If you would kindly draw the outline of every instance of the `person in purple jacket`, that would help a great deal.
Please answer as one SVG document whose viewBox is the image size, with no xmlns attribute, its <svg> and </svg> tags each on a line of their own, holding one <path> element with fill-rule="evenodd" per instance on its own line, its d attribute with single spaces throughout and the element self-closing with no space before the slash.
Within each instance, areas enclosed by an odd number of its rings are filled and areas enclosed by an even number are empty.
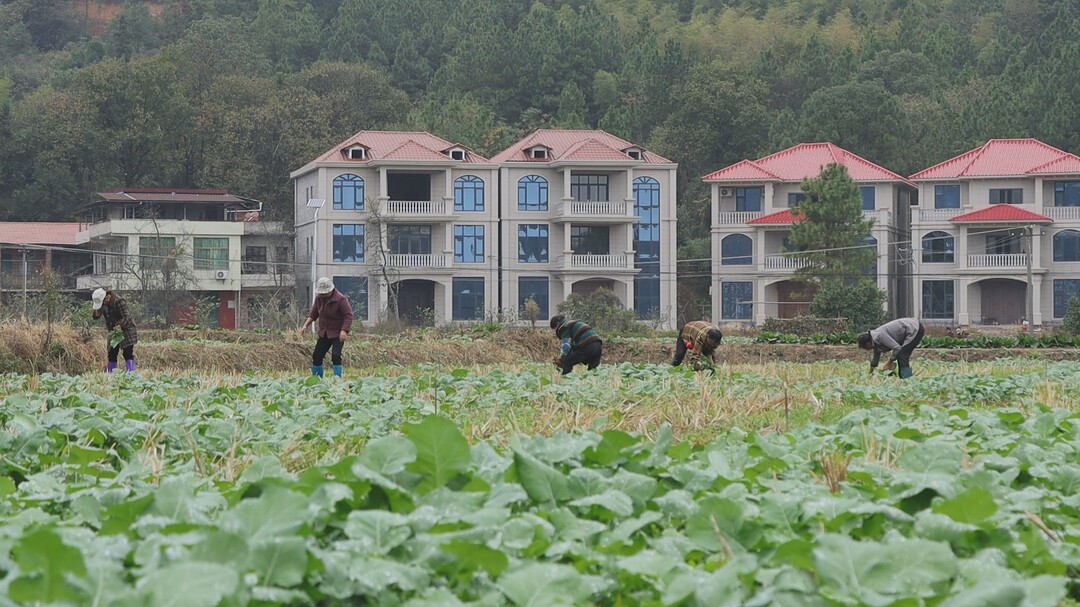
<svg viewBox="0 0 1080 607">
<path fill-rule="evenodd" d="M 342 377 L 342 349 L 353 321 L 353 313 L 348 298 L 337 289 L 329 277 L 318 278 L 315 288 L 316 296 L 310 311 L 300 331 L 301 338 L 305 332 L 318 319 L 318 340 L 313 351 L 311 373 L 316 376 L 323 377 L 323 364 L 326 353 L 330 350 L 333 367 L 333 374 L 338 377 Z"/>
</svg>

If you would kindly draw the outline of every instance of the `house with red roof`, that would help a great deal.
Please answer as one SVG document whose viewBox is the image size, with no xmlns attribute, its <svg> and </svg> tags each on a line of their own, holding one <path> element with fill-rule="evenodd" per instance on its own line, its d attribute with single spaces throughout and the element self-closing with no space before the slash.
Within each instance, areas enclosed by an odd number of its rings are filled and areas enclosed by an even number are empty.
<svg viewBox="0 0 1080 607">
<path fill-rule="evenodd" d="M 611 289 L 628 308 L 635 308 L 644 319 L 675 312 L 675 163 L 630 142 L 598 130 L 541 130 L 530 134 L 490 159 L 426 132 L 360 131 L 294 172 L 298 281 L 302 297 L 309 301 L 311 280 L 326 274 L 349 296 L 362 319 L 382 319 L 395 292 L 400 316 L 414 323 L 476 322 L 498 312 L 524 317 L 523 308 L 530 298 L 539 306 L 539 320 L 546 321 L 572 292 L 587 295 L 602 287 Z"/>
<path fill-rule="evenodd" d="M 118 188 L 98 193 L 98 198 L 81 210 L 86 219 L 74 234 L 74 244 L 89 249 L 93 255 L 92 270 L 76 278 L 79 291 L 89 292 L 99 288 L 141 293 L 176 294 L 175 301 L 166 294 L 165 311 L 173 322 L 203 322 L 190 316 L 193 298 L 214 301 L 209 324 L 228 329 L 262 324 L 258 317 L 262 310 L 277 308 L 282 301 L 293 301 L 292 234 L 282 222 L 260 221 L 261 203 L 217 189 Z M 143 305 L 149 305 L 150 297 L 144 297 Z"/>
<path fill-rule="evenodd" d="M 529 298 L 538 303 L 542 321 L 556 314 L 558 305 L 574 294 L 586 296 L 601 288 L 612 290 L 626 308 L 636 310 L 640 319 L 653 319 L 667 328 L 675 324 L 676 296 L 676 176 L 677 164 L 647 149 L 600 130 L 569 130 L 539 129 L 492 158 L 499 165 L 502 309 L 522 311 Z"/>
<path fill-rule="evenodd" d="M 1029 319 L 1027 307 L 1032 306 L 1030 319 L 1035 326 L 1063 319 L 1071 296 L 1080 294 L 1080 157 L 1031 138 L 991 140 L 979 147 L 911 175 L 910 180 L 919 187 L 919 203 L 913 210 L 911 228 L 915 254 L 915 311 L 921 318 L 951 324 L 1018 324 Z"/>
<path fill-rule="evenodd" d="M 802 179 L 817 177 L 828 164 L 843 165 L 859 188 L 864 216 L 875 220 L 872 232 L 865 245 L 876 249 L 878 262 L 866 272 L 875 276 L 879 287 L 887 293 L 890 315 L 901 316 L 909 313 L 908 281 L 905 276 L 903 252 L 897 245 L 906 241 L 910 206 L 916 193 L 914 185 L 903 177 L 830 143 L 802 143 L 756 160 L 744 160 L 704 176 L 703 180 L 711 185 L 712 305 L 714 321 L 761 324 L 767 318 L 787 318 L 806 314 L 813 294 L 804 283 L 794 280 L 797 270 L 805 266 L 805 260 L 788 252 L 787 241 L 792 224 L 802 219 L 793 209 L 806 197 L 801 188 Z"/>
<path fill-rule="evenodd" d="M 394 294 L 400 315 L 416 324 L 482 320 L 499 306 L 497 164 L 467 147 L 424 132 L 388 131 L 360 131 L 291 173 L 295 194 L 296 287 L 302 301 L 311 302 L 314 282 L 321 276 L 331 277 L 338 289 L 349 296 L 357 319 L 366 320 L 384 319 Z"/>
<path fill-rule="evenodd" d="M 75 292 L 77 285 L 77 276 L 89 272 L 92 265 L 90 252 L 76 248 L 76 235 L 81 225 L 77 222 L 0 222 L 0 293 L 5 301 L 11 301 L 14 295 L 40 291 L 46 288 L 52 288 L 67 292 Z"/>
</svg>

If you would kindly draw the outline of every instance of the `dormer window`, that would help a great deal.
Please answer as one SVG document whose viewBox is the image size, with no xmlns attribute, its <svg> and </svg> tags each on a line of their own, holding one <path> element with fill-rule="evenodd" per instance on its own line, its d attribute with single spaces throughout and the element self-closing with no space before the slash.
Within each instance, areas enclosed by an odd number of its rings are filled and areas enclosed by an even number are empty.
<svg viewBox="0 0 1080 607">
<path fill-rule="evenodd" d="M 642 156 L 642 150 L 635 148 L 626 149 L 626 153 L 629 158 L 636 160 L 641 160 Z"/>
<path fill-rule="evenodd" d="M 548 159 L 547 148 L 533 148 L 530 152 L 530 157 L 534 159 Z"/>
<path fill-rule="evenodd" d="M 450 150 L 449 155 L 451 159 L 461 161 L 465 160 L 466 155 L 464 150 L 459 148 L 455 148 Z"/>
<path fill-rule="evenodd" d="M 353 146 L 345 150 L 345 154 L 348 159 L 355 160 L 366 160 L 366 148 L 359 146 Z"/>
</svg>

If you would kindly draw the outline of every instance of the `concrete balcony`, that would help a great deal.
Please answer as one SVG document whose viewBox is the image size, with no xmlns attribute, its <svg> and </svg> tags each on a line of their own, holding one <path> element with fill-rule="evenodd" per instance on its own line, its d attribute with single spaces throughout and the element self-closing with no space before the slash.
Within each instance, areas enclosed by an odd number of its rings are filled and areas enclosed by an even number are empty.
<svg viewBox="0 0 1080 607">
<path fill-rule="evenodd" d="M 746 223 L 763 215 L 763 213 L 758 211 L 723 211 L 718 213 L 717 218 L 717 225 L 741 225 Z"/>
<path fill-rule="evenodd" d="M 967 256 L 967 264 L 969 268 L 976 269 L 1026 269 L 1028 255 L 1024 253 L 1016 254 L 980 254 Z"/>
<path fill-rule="evenodd" d="M 807 259 L 798 257 L 791 255 L 766 255 L 764 259 L 764 269 L 769 270 L 783 270 L 792 271 L 807 267 L 811 262 Z"/>
<path fill-rule="evenodd" d="M 444 254 L 388 254 L 388 265 L 393 268 L 398 269 L 442 269 L 451 267 L 452 263 L 448 261 L 448 256 Z"/>
<path fill-rule="evenodd" d="M 962 209 L 956 208 L 945 208 L 941 209 L 919 209 L 918 216 L 920 222 L 947 222 L 952 218 L 963 213 L 968 212 Z"/>
<path fill-rule="evenodd" d="M 572 254 L 559 256 L 556 260 L 556 269 L 561 270 L 621 270 L 634 269 L 632 254 L 620 254 L 614 255 L 606 254 Z"/>
<path fill-rule="evenodd" d="M 263 289 L 281 287 L 290 287 L 294 284 L 295 276 L 290 273 L 277 274 L 271 273 L 242 273 L 240 277 L 240 284 L 242 289 L 249 289 L 258 288 Z"/>
<path fill-rule="evenodd" d="M 452 205 L 443 200 L 415 201 L 387 200 L 383 207 L 385 215 L 390 219 L 443 219 L 448 221 L 451 217 Z"/>
<path fill-rule="evenodd" d="M 1055 220 L 1080 220 L 1080 207 L 1043 207 L 1043 214 Z"/>
<path fill-rule="evenodd" d="M 864 219 L 873 219 L 875 223 L 875 227 L 886 226 L 893 226 L 893 215 L 891 211 L 887 209 L 877 209 L 875 210 L 863 210 L 862 213 Z"/>
<path fill-rule="evenodd" d="M 621 222 L 630 222 L 636 220 L 631 202 L 626 201 L 589 201 L 563 200 L 556 206 L 556 215 L 552 220 L 556 222 L 574 221 L 579 223 L 584 222 L 602 223 Z"/>
</svg>

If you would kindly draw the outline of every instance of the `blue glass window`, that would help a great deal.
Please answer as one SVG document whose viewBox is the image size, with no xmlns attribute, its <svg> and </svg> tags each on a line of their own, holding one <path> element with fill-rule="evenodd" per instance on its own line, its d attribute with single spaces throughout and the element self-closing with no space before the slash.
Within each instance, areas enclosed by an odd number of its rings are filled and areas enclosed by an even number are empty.
<svg viewBox="0 0 1080 607">
<path fill-rule="evenodd" d="M 735 189 L 736 205 L 735 211 L 760 212 L 762 208 L 763 188 L 759 187 L 740 187 Z"/>
<path fill-rule="evenodd" d="M 1073 207 L 1080 206 L 1080 181 L 1058 181 L 1054 183 L 1054 205 L 1060 207 Z"/>
<path fill-rule="evenodd" d="M 333 262 L 363 262 L 365 245 L 364 230 L 364 224 L 333 224 Z"/>
<path fill-rule="evenodd" d="M 728 282 L 724 281 L 721 286 L 721 315 L 723 319 L 736 320 L 747 320 L 752 319 L 753 307 L 753 282 Z"/>
<path fill-rule="evenodd" d="M 923 307 L 922 314 L 923 318 L 936 319 L 952 319 L 954 315 L 954 282 L 947 280 L 928 280 L 922 282 L 922 295 Z"/>
<path fill-rule="evenodd" d="M 862 204 L 861 209 L 865 211 L 872 211 L 876 209 L 876 186 L 860 186 L 859 189 Z"/>
<path fill-rule="evenodd" d="M 960 208 L 960 185 L 935 185 L 934 208 L 939 209 L 951 208 L 956 209 Z"/>
<path fill-rule="evenodd" d="M 947 233 L 942 231 L 933 231 L 922 237 L 922 261 L 925 263 L 954 263 L 954 237 Z"/>
<path fill-rule="evenodd" d="M 484 182 L 478 177 L 470 175 L 466 175 L 456 179 L 454 183 L 454 205 L 455 211 L 484 211 L 485 200 L 484 199 Z"/>
<path fill-rule="evenodd" d="M 753 261 L 753 244 L 751 238 L 745 235 L 739 234 L 733 234 L 724 238 L 721 242 L 721 265 L 752 265 Z"/>
<path fill-rule="evenodd" d="M 548 181 L 542 177 L 534 175 L 530 175 L 520 179 L 518 183 L 518 210 L 523 211 L 544 211 L 548 210 Z"/>
<path fill-rule="evenodd" d="M 485 290 L 484 278 L 462 278 L 454 277 L 452 287 L 453 291 L 452 314 L 453 320 L 478 320 L 484 318 Z"/>
<path fill-rule="evenodd" d="M 349 300 L 355 318 L 361 320 L 368 320 L 368 281 L 367 277 L 359 276 L 333 276 L 335 288 L 346 296 Z"/>
<path fill-rule="evenodd" d="M 1080 261 L 1080 231 L 1074 230 L 1063 230 L 1056 233 L 1053 237 L 1053 258 L 1055 262 L 1073 262 Z"/>
<path fill-rule="evenodd" d="M 523 263 L 548 263 L 548 226 L 544 224 L 520 224 L 518 228 L 518 262 Z"/>
<path fill-rule="evenodd" d="M 364 180 L 359 176 L 352 174 L 344 174 L 335 178 L 332 183 L 333 209 L 338 210 L 364 210 Z"/>
<path fill-rule="evenodd" d="M 571 198 L 577 201 L 586 201 L 605 202 L 609 200 L 608 195 L 608 175 L 582 174 L 575 174 L 571 175 Z"/>
<path fill-rule="evenodd" d="M 1055 279 L 1053 282 L 1053 296 L 1054 318 L 1062 318 L 1066 315 L 1070 301 L 1075 296 L 1080 296 L 1080 279 Z"/>
<path fill-rule="evenodd" d="M 800 204 L 805 201 L 807 197 L 806 193 L 802 192 L 796 193 L 789 193 L 787 199 L 788 197 L 788 207 L 791 208 L 797 207 Z"/>
<path fill-rule="evenodd" d="M 539 319 L 549 319 L 549 286 L 547 277 L 520 277 L 518 283 L 518 295 L 519 315 L 524 319 L 524 307 L 527 300 L 532 299 L 539 305 Z"/>
<path fill-rule="evenodd" d="M 638 218 L 634 228 L 635 267 L 641 271 L 635 276 L 634 295 L 634 308 L 641 319 L 658 317 L 661 311 L 660 274 L 661 251 L 660 234 L 660 183 L 653 177 L 638 177 L 633 182 L 633 192 L 635 203 L 635 214 Z"/>
<path fill-rule="evenodd" d="M 485 261 L 484 237 L 484 225 L 454 225 L 454 263 L 481 263 Z"/>
</svg>

